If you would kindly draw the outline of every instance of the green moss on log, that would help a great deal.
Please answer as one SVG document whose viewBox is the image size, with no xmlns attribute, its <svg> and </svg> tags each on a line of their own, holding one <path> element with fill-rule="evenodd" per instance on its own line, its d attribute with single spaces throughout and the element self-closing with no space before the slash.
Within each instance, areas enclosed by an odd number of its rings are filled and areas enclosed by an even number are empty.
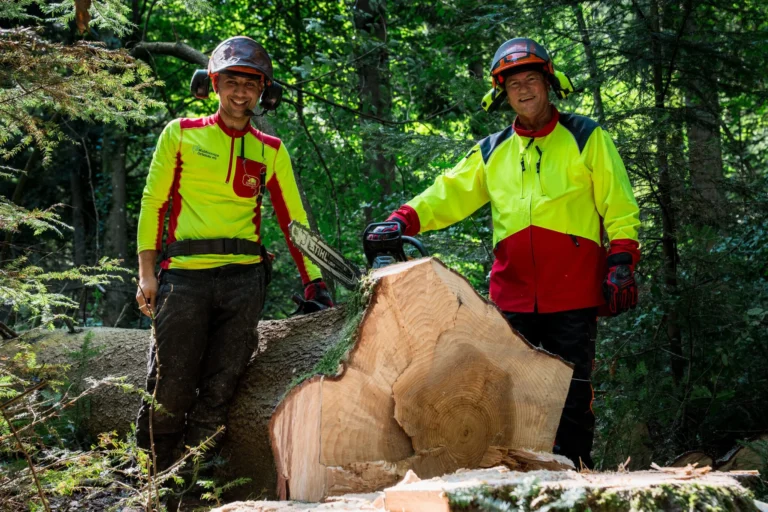
<svg viewBox="0 0 768 512">
<path fill-rule="evenodd" d="M 561 487 L 542 485 L 536 478 L 530 478 L 517 485 L 494 488 L 486 486 L 461 490 L 448 494 L 451 510 L 482 511 L 537 511 L 548 512 L 561 511 L 594 512 L 697 511 L 755 512 L 759 510 L 754 503 L 752 494 L 745 489 L 707 485 L 695 482 L 687 483 L 671 483 L 654 486 L 623 489 L 619 488 Z"/>
<path fill-rule="evenodd" d="M 337 375 L 341 364 L 346 360 L 350 350 L 357 340 L 360 324 L 366 309 L 373 295 L 376 283 L 369 274 L 360 280 L 357 290 L 344 305 L 346 320 L 339 341 L 328 349 L 323 356 L 310 371 L 294 378 L 289 385 L 283 397 L 292 389 L 306 380 L 318 375 Z"/>
</svg>

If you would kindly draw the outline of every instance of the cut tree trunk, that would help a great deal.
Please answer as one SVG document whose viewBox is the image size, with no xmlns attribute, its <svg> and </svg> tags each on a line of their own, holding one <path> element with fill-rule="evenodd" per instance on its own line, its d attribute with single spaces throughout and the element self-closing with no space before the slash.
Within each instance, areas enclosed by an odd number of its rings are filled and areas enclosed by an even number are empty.
<svg viewBox="0 0 768 512">
<path fill-rule="evenodd" d="M 526 473 L 511 471 L 505 467 L 459 472 L 438 478 L 422 481 L 412 472 L 399 484 L 376 494 L 341 496 L 329 499 L 324 503 L 272 502 L 259 501 L 232 503 L 216 508 L 211 512 L 275 512 L 351 510 L 362 510 L 396 512 L 445 512 L 457 510 L 562 511 L 569 510 L 601 512 L 661 510 L 670 511 L 715 510 L 742 511 L 758 511 L 762 505 L 728 473 L 708 472 L 689 467 L 672 470 L 610 473 L 577 473 L 573 471 L 537 471 Z"/>
<path fill-rule="evenodd" d="M 229 461 L 224 478 L 249 477 L 252 482 L 235 488 L 229 497 L 240 499 L 257 494 L 270 498 L 278 487 L 286 495 L 305 499 L 394 485 L 411 468 L 427 478 L 462 468 L 490 467 L 501 464 L 514 468 L 566 468 L 571 462 L 546 452 L 551 450 L 573 368 L 555 356 L 531 346 L 513 331 L 498 310 L 479 296 L 465 279 L 429 258 L 377 270 L 365 292 L 369 304 L 361 315 L 339 308 L 285 320 L 259 322 L 260 346 L 239 385 L 230 410 L 222 453 Z M 32 345 L 41 363 L 73 363 L 70 375 L 85 379 L 119 375 L 138 388 L 144 388 L 150 331 L 102 328 L 71 335 L 61 331 L 28 333 L 20 340 Z M 91 395 L 85 427 L 93 435 L 109 431 L 128 432 L 138 410 L 139 398 L 110 386 Z M 13 355 L 14 347 L 6 344 L 0 355 Z M 347 347 L 353 346 L 346 361 L 340 365 Z M 285 395 L 303 375 L 304 382 Z M 320 369 L 333 376 L 314 376 Z M 75 382 L 75 387 L 86 388 L 86 382 Z"/>
<path fill-rule="evenodd" d="M 530 345 L 511 328 L 498 309 L 480 297 L 465 279 L 431 258 L 389 266 L 373 273 L 373 295 L 359 328 L 355 345 L 336 376 L 313 376 L 291 392 L 275 411 L 270 427 L 279 480 L 278 495 L 282 499 L 317 501 L 326 496 L 374 491 L 396 483 L 410 469 L 427 478 L 464 468 L 492 467 L 503 463 L 513 467 L 523 467 L 538 455 L 528 456 L 522 451 L 551 452 L 573 368 L 557 357 Z M 568 460 L 549 455 L 552 468 L 572 467 Z"/>
</svg>

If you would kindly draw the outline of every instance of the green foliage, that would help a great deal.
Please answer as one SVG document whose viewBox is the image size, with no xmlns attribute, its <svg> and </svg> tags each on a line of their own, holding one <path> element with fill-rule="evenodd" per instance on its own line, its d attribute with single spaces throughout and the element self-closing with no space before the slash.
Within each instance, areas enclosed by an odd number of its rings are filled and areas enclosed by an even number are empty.
<svg viewBox="0 0 768 512">
<path fill-rule="evenodd" d="M 216 506 L 222 506 L 222 495 L 226 492 L 239 486 L 246 484 L 252 480 L 249 478 L 237 478 L 233 480 L 219 485 L 215 480 L 198 480 L 197 484 L 208 491 L 200 495 L 201 499 L 208 501 L 215 502 Z"/>
<path fill-rule="evenodd" d="M 59 220 L 59 216 L 55 213 L 54 209 L 61 205 L 55 205 L 45 210 L 36 210 L 30 211 L 22 207 L 9 202 L 0 196 L 0 220 L 3 231 L 13 232 L 18 231 L 20 227 L 25 226 L 30 228 L 36 236 L 48 231 L 53 231 L 61 235 L 61 229 L 72 229 Z M 1 176 L 0 174 L 0 179 L 9 175 Z"/>
<path fill-rule="evenodd" d="M 0 6 L 0 19 L 20 20 L 33 26 L 0 29 L 0 158 L 7 161 L 20 156 L 29 145 L 36 146 L 27 163 L 32 163 L 38 153 L 42 154 L 44 163 L 50 165 L 55 148 L 69 136 L 79 137 L 68 122 L 114 123 L 118 126 L 146 120 L 149 110 L 161 105 L 147 95 L 148 88 L 161 84 L 152 77 L 149 66 L 132 58 L 123 50 L 111 50 L 101 43 L 81 41 L 69 45 L 54 41 L 45 35 L 44 22 L 65 23 L 73 18 L 76 2 L 48 3 L 37 1 L 13 0 Z M 42 324 L 51 329 L 56 319 L 67 319 L 77 303 L 65 294 L 50 292 L 51 282 L 80 281 L 85 286 L 97 286 L 117 278 L 112 274 L 120 270 L 115 259 L 100 258 L 97 265 L 54 270 L 31 263 L 26 253 L 7 260 L 7 247 L 2 247 L 0 267 L 0 295 L 3 307 L 15 315 L 18 329 Z M 34 237 L 51 232 L 61 236 L 71 229 L 55 210 L 59 205 L 28 209 L 15 204 L 0 193 L 0 230 L 8 244 L 22 229 L 29 229 Z M 122 34 L 131 27 L 125 16 L 128 8 L 121 2 L 107 0 L 92 2 L 92 24 Z M 28 178 L 22 172 L 2 173 L 1 179 L 13 178 L 18 181 Z M 35 7 L 42 9 L 45 18 L 32 13 Z"/>
<path fill-rule="evenodd" d="M 590 512 L 637 512 L 649 510 L 680 510 L 703 511 L 707 510 L 756 511 L 751 495 L 747 490 L 724 487 L 715 487 L 698 483 L 682 483 L 616 488 L 544 486 L 534 477 L 524 478 L 519 484 L 495 488 L 487 486 L 460 489 L 449 494 L 450 508 L 459 510 L 521 512 L 533 511 L 546 512 L 565 511 Z"/>
<path fill-rule="evenodd" d="M 66 136 L 60 125 L 40 115 L 47 111 L 66 119 L 90 122 L 115 123 L 120 127 L 129 122 L 141 122 L 145 120 L 149 109 L 160 105 L 145 95 L 148 87 L 159 85 L 151 76 L 151 70 L 147 65 L 133 59 L 123 50 L 111 50 L 98 43 L 80 42 L 70 45 L 52 43 L 41 37 L 39 31 L 25 28 L 0 31 L 0 109 L 0 156 L 6 160 L 16 155 L 33 142 L 44 152 L 46 159 L 50 158 L 55 147 Z"/>
<path fill-rule="evenodd" d="M 87 287 L 122 279 L 116 273 L 121 269 L 115 260 L 103 259 L 98 266 L 73 268 L 57 272 L 47 272 L 40 267 L 27 264 L 26 258 L 22 257 L 8 263 L 0 271 L 0 293 L 3 297 L 5 306 L 22 315 L 28 327 L 42 325 L 49 329 L 53 329 L 55 320 L 69 318 L 67 312 L 77 307 L 77 303 L 67 296 L 50 291 L 51 284 L 60 281 L 80 281 Z"/>
<path fill-rule="evenodd" d="M 113 32 L 117 35 L 123 35 L 134 29 L 127 16 L 132 11 L 129 7 L 123 3 L 115 0 L 92 0 L 89 11 L 91 15 L 90 22 L 90 27 L 109 30 Z M 59 3 L 53 2 L 46 4 L 40 2 L 44 12 L 60 22 L 71 22 L 75 19 L 77 2 L 72 2 L 63 1 Z"/>
</svg>

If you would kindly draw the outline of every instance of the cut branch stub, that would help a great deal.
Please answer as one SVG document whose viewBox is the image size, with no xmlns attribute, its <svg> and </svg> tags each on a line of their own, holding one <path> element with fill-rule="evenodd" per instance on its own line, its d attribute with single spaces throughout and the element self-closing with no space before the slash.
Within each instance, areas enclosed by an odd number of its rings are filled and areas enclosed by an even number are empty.
<svg viewBox="0 0 768 512">
<path fill-rule="evenodd" d="M 497 308 L 480 297 L 466 280 L 433 259 L 422 259 L 387 267 L 374 272 L 376 282 L 372 298 L 357 333 L 357 340 L 339 376 L 314 378 L 291 392 L 274 413 L 270 429 L 282 498 L 316 501 L 326 496 L 354 492 L 370 492 L 395 483 L 411 468 L 423 479 L 465 468 L 474 468 L 501 463 L 514 464 L 515 454 L 551 450 L 572 374 L 572 367 L 557 357 L 531 346 L 511 328 Z"/>
</svg>

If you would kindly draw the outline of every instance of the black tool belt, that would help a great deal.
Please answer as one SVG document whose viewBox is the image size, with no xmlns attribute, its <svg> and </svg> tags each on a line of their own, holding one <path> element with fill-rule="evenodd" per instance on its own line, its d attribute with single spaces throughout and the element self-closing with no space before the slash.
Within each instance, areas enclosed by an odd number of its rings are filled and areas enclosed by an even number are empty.
<svg viewBox="0 0 768 512">
<path fill-rule="evenodd" d="M 210 239 L 188 240 L 177 241 L 169 245 L 166 249 L 164 256 L 166 258 L 204 254 L 232 254 L 255 255 L 262 255 L 260 243 L 248 240 L 247 239 Z"/>
</svg>

